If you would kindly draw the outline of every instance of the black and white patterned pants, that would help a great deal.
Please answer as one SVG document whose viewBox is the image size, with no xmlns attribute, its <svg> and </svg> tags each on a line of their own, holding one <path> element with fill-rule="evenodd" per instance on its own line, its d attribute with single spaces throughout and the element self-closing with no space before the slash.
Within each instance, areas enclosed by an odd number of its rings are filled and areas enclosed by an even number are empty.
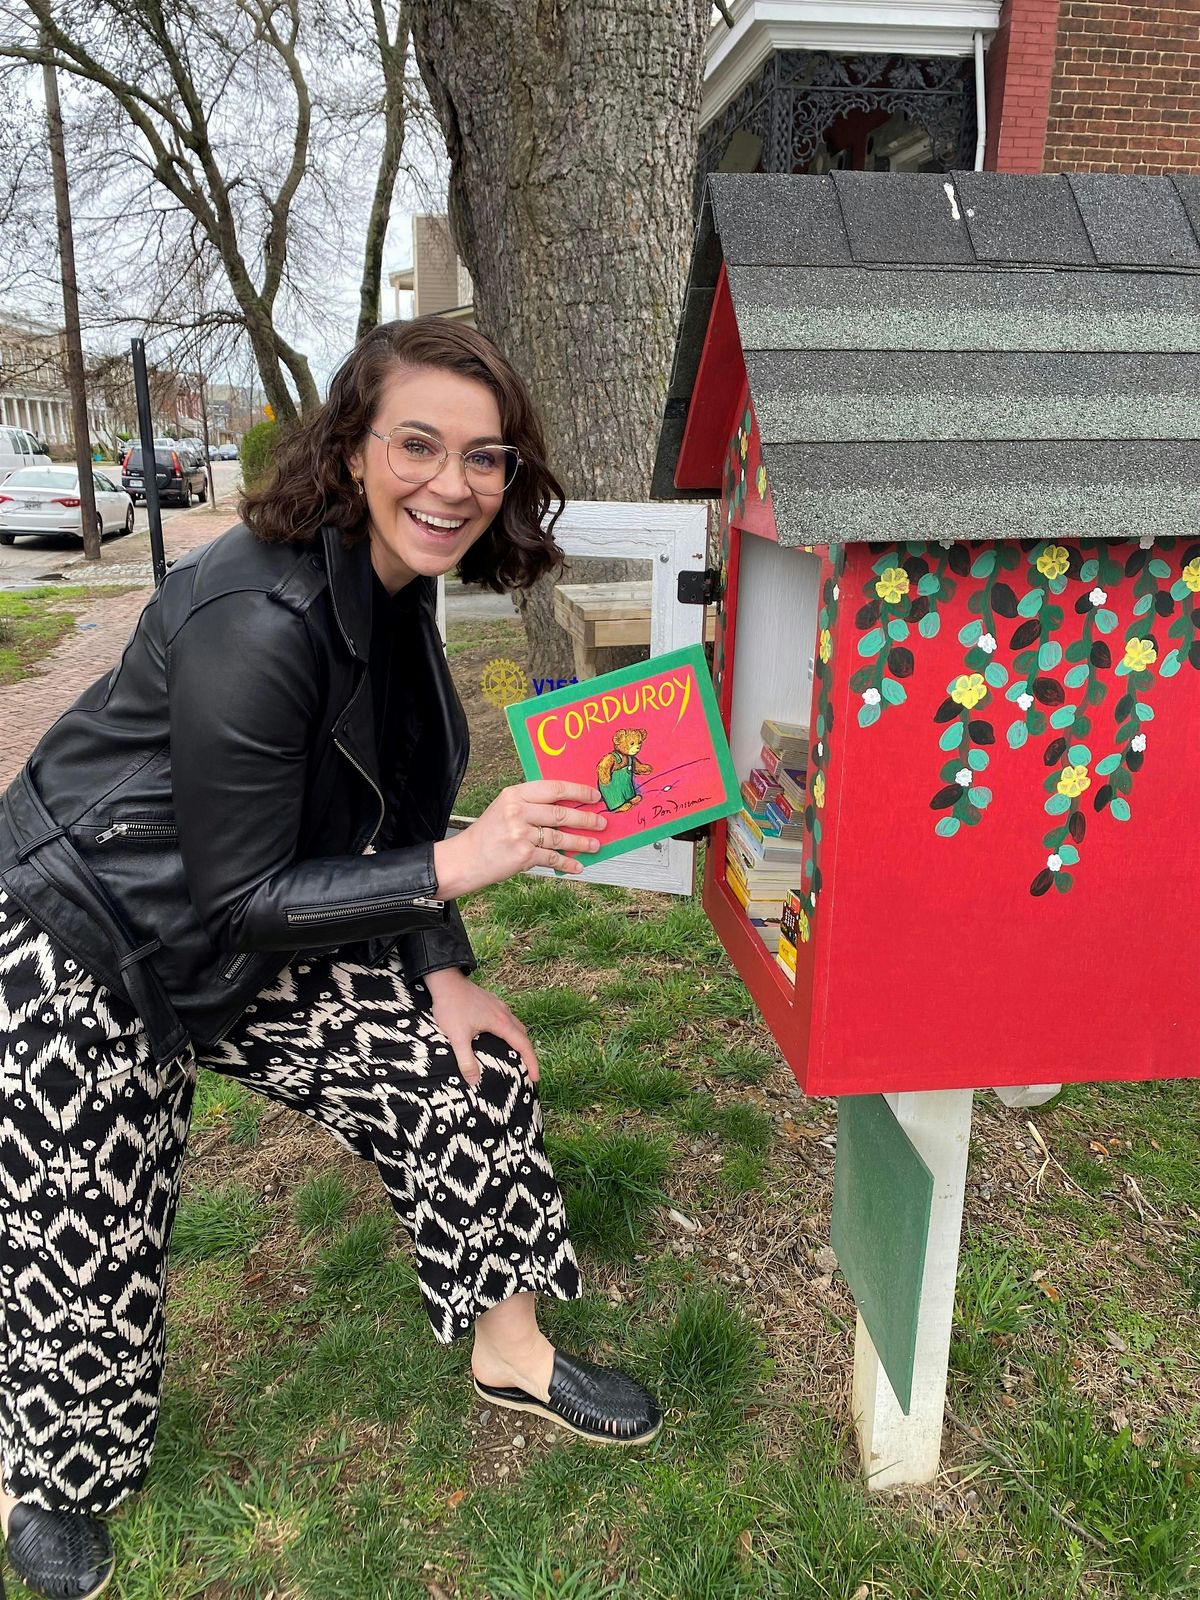
<svg viewBox="0 0 1200 1600">
<path fill-rule="evenodd" d="M 142 1027 L 130 1006 L 90 977 L 0 893 L 0 1459 L 8 1492 L 49 1509 L 110 1510 L 142 1482 L 153 1446 L 164 1350 L 166 1260 L 195 1081 L 195 1068 L 166 1077 L 154 1065 Z M 541 1106 L 518 1054 L 493 1034 L 475 1041 L 483 1075 L 474 1090 L 463 1081 L 447 1041 L 433 1023 L 426 986 L 406 983 L 398 967 L 368 968 L 326 954 L 298 959 L 248 1008 L 235 1028 L 201 1063 L 309 1116 L 378 1168 L 398 1215 L 413 1239 L 422 1298 L 439 1342 L 460 1338 L 479 1314 L 524 1289 L 570 1300 L 582 1292 L 563 1204 L 543 1147 Z"/>
</svg>

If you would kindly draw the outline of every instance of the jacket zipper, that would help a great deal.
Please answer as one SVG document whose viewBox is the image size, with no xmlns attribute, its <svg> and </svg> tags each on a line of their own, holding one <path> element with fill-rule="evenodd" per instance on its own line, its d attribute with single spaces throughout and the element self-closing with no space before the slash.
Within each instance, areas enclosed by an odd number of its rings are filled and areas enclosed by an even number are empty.
<svg viewBox="0 0 1200 1600">
<path fill-rule="evenodd" d="M 445 908 L 445 901 L 421 895 L 408 896 L 396 896 L 385 899 L 365 901 L 299 911 L 287 910 L 285 914 L 289 925 L 325 920 L 342 916 L 354 916 L 411 906 L 440 910 Z"/>
<path fill-rule="evenodd" d="M 222 980 L 228 982 L 233 981 L 251 959 L 252 952 L 242 952 L 233 958 L 220 973 Z"/>
<path fill-rule="evenodd" d="M 356 760 L 335 736 L 334 742 L 335 748 L 339 750 L 371 787 L 377 799 L 379 807 L 379 816 L 364 849 L 369 849 L 378 835 L 384 819 L 386 809 L 383 794 L 368 772 Z"/>
<path fill-rule="evenodd" d="M 110 828 L 96 836 L 96 843 L 106 842 L 117 836 L 125 837 L 130 836 L 167 838 L 176 836 L 179 828 L 174 824 L 144 821 L 127 821 L 114 823 Z"/>
</svg>

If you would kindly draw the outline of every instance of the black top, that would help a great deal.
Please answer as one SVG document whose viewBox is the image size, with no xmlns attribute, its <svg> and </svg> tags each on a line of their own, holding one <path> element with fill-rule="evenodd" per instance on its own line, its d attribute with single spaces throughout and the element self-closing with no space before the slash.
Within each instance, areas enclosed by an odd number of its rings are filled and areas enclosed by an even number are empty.
<svg viewBox="0 0 1200 1600">
<path fill-rule="evenodd" d="M 415 677 L 413 620 L 419 592 L 418 584 L 412 580 L 391 597 L 377 575 L 372 573 L 372 617 L 368 667 L 373 707 L 376 749 L 381 773 L 391 772 L 405 765 L 420 732 L 420 697 L 410 691 Z M 409 693 L 401 693 L 396 685 L 410 685 Z"/>
</svg>

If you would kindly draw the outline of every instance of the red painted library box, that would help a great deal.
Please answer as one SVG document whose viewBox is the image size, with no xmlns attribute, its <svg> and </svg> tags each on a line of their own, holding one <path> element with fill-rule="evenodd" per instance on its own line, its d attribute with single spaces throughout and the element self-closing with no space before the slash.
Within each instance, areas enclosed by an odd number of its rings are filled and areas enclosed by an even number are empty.
<svg viewBox="0 0 1200 1600">
<path fill-rule="evenodd" d="M 704 906 L 804 1090 L 823 1095 L 1194 1075 L 1199 1071 L 1200 699 L 1200 186 L 1134 178 L 1088 180 L 982 174 L 712 179 L 705 202 L 656 466 L 656 495 L 720 498 L 721 551 L 714 678 L 739 775 L 757 766 L 765 717 L 809 726 L 795 983 L 758 938 L 726 880 L 724 822 L 708 836 Z"/>
</svg>

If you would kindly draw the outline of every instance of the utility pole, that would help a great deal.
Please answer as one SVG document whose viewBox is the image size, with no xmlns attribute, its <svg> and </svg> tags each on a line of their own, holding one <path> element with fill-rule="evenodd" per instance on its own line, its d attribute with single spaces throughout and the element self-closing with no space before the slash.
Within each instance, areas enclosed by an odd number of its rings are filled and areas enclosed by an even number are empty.
<svg viewBox="0 0 1200 1600">
<path fill-rule="evenodd" d="M 64 138 L 55 67 L 50 59 L 42 63 L 54 190 L 66 338 L 67 373 L 79 483 L 81 522 L 85 559 L 101 559 L 101 535 L 97 519 L 78 304 L 78 298 Z M 53 47 L 45 29 L 42 35 L 42 46 L 49 52 Z"/>
</svg>

